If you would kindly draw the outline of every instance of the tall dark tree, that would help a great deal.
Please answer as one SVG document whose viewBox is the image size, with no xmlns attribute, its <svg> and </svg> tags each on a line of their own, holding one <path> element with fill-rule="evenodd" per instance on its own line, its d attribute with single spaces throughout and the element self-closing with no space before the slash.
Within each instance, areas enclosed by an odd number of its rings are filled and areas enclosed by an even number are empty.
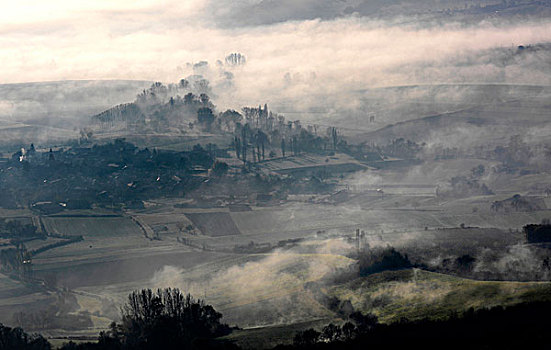
<svg viewBox="0 0 551 350">
<path fill-rule="evenodd" d="M 247 141 L 249 126 L 248 128 L 248 124 L 244 124 L 246 125 L 242 128 L 242 159 L 245 164 L 247 160 L 247 147 L 248 139 Z"/>
<path fill-rule="evenodd" d="M 268 141 L 268 137 L 263 131 L 259 129 L 256 134 L 255 139 L 256 144 L 257 148 L 258 159 L 260 160 L 261 156 L 264 161 L 265 157 L 265 146 Z"/>
<path fill-rule="evenodd" d="M 331 137 L 333 146 L 333 150 L 336 150 L 337 148 L 338 140 L 338 136 L 337 129 L 334 127 L 332 127 L 331 130 Z"/>
<path fill-rule="evenodd" d="M 199 108 L 197 112 L 197 116 L 199 123 L 203 126 L 206 131 L 210 131 L 212 127 L 212 125 L 215 119 L 215 117 L 211 108 L 205 107 L 201 107 L 203 108 Z"/>
<path fill-rule="evenodd" d="M 265 138 L 263 138 L 261 144 L 262 155 L 262 159 L 265 160 Z"/>
<path fill-rule="evenodd" d="M 234 145 L 237 158 L 240 159 L 241 153 L 241 142 L 239 137 L 235 136 L 234 139 Z"/>
</svg>

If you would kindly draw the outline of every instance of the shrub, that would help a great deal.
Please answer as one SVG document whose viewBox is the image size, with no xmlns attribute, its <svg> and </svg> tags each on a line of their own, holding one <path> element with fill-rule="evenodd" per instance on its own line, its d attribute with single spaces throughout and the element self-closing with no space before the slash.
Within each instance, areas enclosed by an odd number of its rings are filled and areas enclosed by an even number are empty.
<svg viewBox="0 0 551 350">
<path fill-rule="evenodd" d="M 407 255 L 403 255 L 392 247 L 389 248 L 371 250 L 362 254 L 360 257 L 360 275 L 363 276 L 387 270 L 394 270 L 413 267 Z"/>
</svg>

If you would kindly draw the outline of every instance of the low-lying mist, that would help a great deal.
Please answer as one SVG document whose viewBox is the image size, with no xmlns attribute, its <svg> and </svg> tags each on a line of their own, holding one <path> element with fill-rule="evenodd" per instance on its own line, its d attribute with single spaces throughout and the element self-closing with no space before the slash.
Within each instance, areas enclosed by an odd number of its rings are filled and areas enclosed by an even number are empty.
<svg viewBox="0 0 551 350">
<path fill-rule="evenodd" d="M 327 281 L 354 270 L 355 261 L 345 256 L 354 251 L 354 246 L 342 239 L 333 239 L 304 243 L 287 250 L 277 250 L 272 253 L 252 256 L 242 263 L 229 266 L 210 266 L 189 271 L 184 268 L 167 265 L 155 273 L 150 282 L 153 288 L 176 287 L 204 299 L 225 313 L 225 319 L 244 325 L 254 326 L 272 324 L 285 324 L 311 318 L 319 312 L 318 307 L 310 308 L 314 303 L 310 301 L 305 286 L 309 282 Z"/>
</svg>

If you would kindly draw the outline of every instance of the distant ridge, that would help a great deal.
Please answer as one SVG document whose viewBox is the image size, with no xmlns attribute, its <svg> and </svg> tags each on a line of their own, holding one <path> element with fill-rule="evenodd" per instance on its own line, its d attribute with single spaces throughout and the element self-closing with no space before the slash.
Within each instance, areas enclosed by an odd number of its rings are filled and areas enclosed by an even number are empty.
<svg viewBox="0 0 551 350">
<path fill-rule="evenodd" d="M 8 84 L 0 84 L 0 118 L 22 122 L 37 122 L 43 125 L 43 119 L 47 118 L 49 123 L 55 124 L 60 122 L 64 123 L 76 121 L 98 113 L 115 105 L 135 100 L 136 95 L 145 88 L 151 85 L 151 82 L 139 80 L 63 80 L 61 81 L 27 82 Z"/>
<path fill-rule="evenodd" d="M 0 83 L 0 87 L 22 85 L 32 85 L 49 84 L 72 83 L 103 83 L 124 82 L 137 83 L 152 84 L 152 81 L 145 80 L 125 79 L 70 79 L 66 80 L 58 80 L 36 81 L 23 82 L 9 83 Z"/>
</svg>

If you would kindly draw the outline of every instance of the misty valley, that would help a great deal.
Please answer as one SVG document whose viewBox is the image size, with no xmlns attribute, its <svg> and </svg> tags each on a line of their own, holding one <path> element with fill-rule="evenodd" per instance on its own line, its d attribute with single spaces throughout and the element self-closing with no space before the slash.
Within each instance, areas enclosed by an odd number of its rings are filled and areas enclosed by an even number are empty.
<svg viewBox="0 0 551 350">
<path fill-rule="evenodd" d="M 469 1 L 459 4 L 449 1 L 302 1 L 254 1 L 214 6 L 210 0 L 175 4 L 171 11 L 159 4 L 123 5 L 91 5 L 90 9 L 53 1 L 61 17 L 50 22 L 33 12 L 28 22 L 8 22 L 5 35 L 15 44 L 12 26 L 29 26 L 27 35 L 58 54 L 57 59 L 34 77 L 11 63 L 0 69 L 7 79 L 0 87 L 0 349 L 329 349 L 352 348 L 501 349 L 548 346 L 551 305 L 551 13 L 550 1 Z M 99 47 L 85 54 L 67 49 L 85 45 L 49 28 L 71 18 L 76 35 Z M 109 27 L 110 34 L 91 32 L 77 23 L 77 19 Z M 171 38 L 180 34 L 187 39 L 185 51 L 177 49 Z M 37 57 L 28 56 L 21 64 L 29 68 Z M 164 49 L 166 57 L 149 56 Z"/>
</svg>

